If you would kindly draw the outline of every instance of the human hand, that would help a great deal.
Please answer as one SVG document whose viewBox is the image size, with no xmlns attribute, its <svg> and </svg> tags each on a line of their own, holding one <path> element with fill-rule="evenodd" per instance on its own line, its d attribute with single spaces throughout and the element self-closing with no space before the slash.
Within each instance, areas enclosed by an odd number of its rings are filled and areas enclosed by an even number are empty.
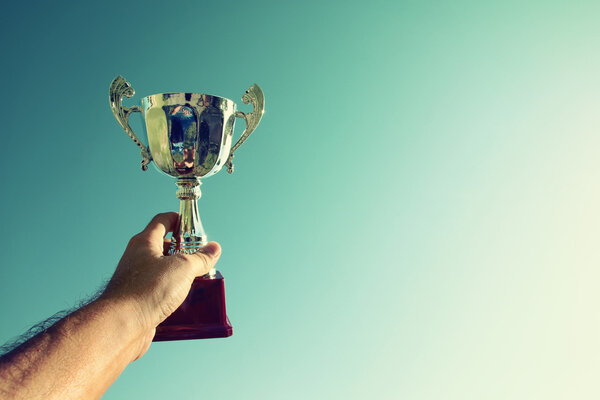
<svg viewBox="0 0 600 400">
<path fill-rule="evenodd" d="M 178 214 L 173 212 L 156 215 L 145 229 L 131 239 L 110 281 L 100 299 L 128 303 L 135 312 L 144 333 L 138 358 L 147 350 L 154 336 L 156 326 L 164 320 L 183 303 L 194 279 L 207 273 L 213 268 L 219 258 L 221 251 L 219 244 L 211 241 L 194 254 L 166 255 L 171 242 L 164 236 L 175 228 Z"/>
</svg>

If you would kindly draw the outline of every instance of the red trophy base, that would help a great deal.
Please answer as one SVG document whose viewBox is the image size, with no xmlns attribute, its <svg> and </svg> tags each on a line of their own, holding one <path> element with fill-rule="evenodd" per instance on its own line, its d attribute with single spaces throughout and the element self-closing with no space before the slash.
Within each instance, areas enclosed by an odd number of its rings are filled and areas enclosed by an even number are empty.
<svg viewBox="0 0 600 400">
<path fill-rule="evenodd" d="M 205 276 L 197 278 L 193 282 L 189 294 L 180 307 L 156 328 L 156 333 L 153 339 L 154 342 L 161 341 L 200 339 L 228 337 L 234 333 L 226 313 L 224 283 L 224 278 L 218 270 L 214 276 Z"/>
</svg>

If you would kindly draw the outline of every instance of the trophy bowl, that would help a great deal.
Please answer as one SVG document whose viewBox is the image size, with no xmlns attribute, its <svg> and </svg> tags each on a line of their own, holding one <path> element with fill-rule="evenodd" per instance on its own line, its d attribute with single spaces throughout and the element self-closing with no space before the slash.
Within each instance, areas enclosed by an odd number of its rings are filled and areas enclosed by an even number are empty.
<svg viewBox="0 0 600 400">
<path fill-rule="evenodd" d="M 141 150 L 143 170 L 147 170 L 148 165 L 152 160 L 159 170 L 175 179 L 178 189 L 176 193 L 180 203 L 179 219 L 173 233 L 169 254 L 190 254 L 196 252 L 208 241 L 200 220 L 197 203 L 201 195 L 201 179 L 216 174 L 226 165 L 228 173 L 233 173 L 233 154 L 256 128 L 264 113 L 264 96 L 260 87 L 256 84 L 250 87 L 241 98 L 245 104 L 252 103 L 253 109 L 251 113 L 238 112 L 236 103 L 227 98 L 199 93 L 163 93 L 142 97 L 140 106 L 127 107 L 122 104 L 123 97 L 131 98 L 135 92 L 129 83 L 122 76 L 117 76 L 110 85 L 109 96 L 110 106 L 119 124 Z M 195 279 L 187 299 L 171 316 L 158 326 L 154 341 L 223 337 L 232 335 L 232 328 L 226 315 L 223 276 L 213 269 L 209 274 Z M 141 113 L 148 141 L 148 146 L 141 142 L 129 125 L 129 116 L 137 112 Z M 232 147 L 233 134 L 236 118 L 243 118 L 247 126 L 238 140 Z"/>
<path fill-rule="evenodd" d="M 236 113 L 236 104 L 231 100 L 221 97 L 195 93 L 164 93 L 143 97 L 141 110 L 145 124 L 150 153 L 156 166 L 165 173 L 176 178 L 189 177 L 203 178 L 217 173 L 225 163 L 230 152 Z"/>
</svg>

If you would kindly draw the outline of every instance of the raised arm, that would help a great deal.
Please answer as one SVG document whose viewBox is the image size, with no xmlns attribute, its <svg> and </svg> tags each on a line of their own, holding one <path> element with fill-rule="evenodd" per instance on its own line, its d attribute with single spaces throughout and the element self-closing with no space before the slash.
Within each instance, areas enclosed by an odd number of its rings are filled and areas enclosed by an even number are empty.
<svg viewBox="0 0 600 400">
<path fill-rule="evenodd" d="M 0 399 L 52 399 L 99 398 L 116 379 L 128 364 L 142 356 L 150 346 L 157 325 L 173 312 L 184 300 L 195 277 L 205 274 L 214 266 L 220 255 L 220 246 L 212 241 L 195 254 L 164 256 L 164 236 L 173 229 L 177 217 L 176 213 L 158 214 L 143 231 L 131 239 L 119 264 L 106 289 L 98 299 L 74 312 L 10 352 L 0 358 Z"/>
</svg>

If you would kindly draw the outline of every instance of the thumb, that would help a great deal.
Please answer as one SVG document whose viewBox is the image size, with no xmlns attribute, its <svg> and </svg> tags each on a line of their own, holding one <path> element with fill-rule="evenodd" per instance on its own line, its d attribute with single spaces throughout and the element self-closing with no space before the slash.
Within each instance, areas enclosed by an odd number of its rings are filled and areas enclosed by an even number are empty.
<svg viewBox="0 0 600 400">
<path fill-rule="evenodd" d="M 219 244 L 215 242 L 209 242 L 198 250 L 198 251 L 188 256 L 188 260 L 192 261 L 195 276 L 200 276 L 204 275 L 210 271 L 216 264 L 221 254 L 221 248 Z"/>
</svg>

